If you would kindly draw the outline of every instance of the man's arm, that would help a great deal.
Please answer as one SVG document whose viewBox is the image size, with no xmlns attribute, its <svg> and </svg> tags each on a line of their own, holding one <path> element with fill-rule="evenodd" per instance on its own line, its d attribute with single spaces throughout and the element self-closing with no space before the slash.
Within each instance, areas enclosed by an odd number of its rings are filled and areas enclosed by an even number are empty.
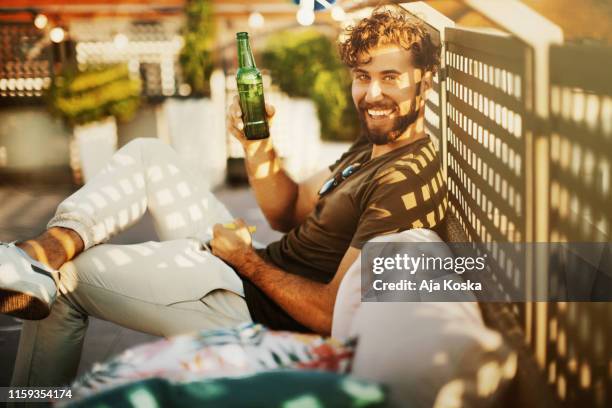
<svg viewBox="0 0 612 408">
<path fill-rule="evenodd" d="M 240 219 L 235 222 L 239 228 L 233 231 L 217 224 L 214 230 L 214 238 L 211 242 L 213 253 L 233 266 L 236 271 L 251 281 L 292 317 L 303 325 L 322 335 L 329 335 L 331 331 L 334 305 L 340 283 L 346 272 L 360 254 L 360 250 L 350 246 L 342 259 L 333 280 L 328 283 L 319 283 L 303 277 L 289 273 L 267 263 L 258 256 L 251 246 L 247 227 Z"/>
<path fill-rule="evenodd" d="M 249 279 L 293 318 L 303 325 L 322 335 L 330 335 L 331 333 L 334 305 L 340 282 L 348 269 L 360 254 L 360 249 L 350 247 L 345 254 L 332 281 L 326 284 L 317 282 L 282 270 L 263 261 L 252 249 L 246 253 L 239 266 L 236 266 L 237 272 Z"/>
<path fill-rule="evenodd" d="M 253 189 L 258 204 L 272 228 L 279 231 L 286 232 L 303 221 L 308 214 L 313 210 L 318 197 L 317 193 L 323 183 L 331 174 L 330 170 L 326 168 L 298 185 L 282 168 L 280 160 L 274 149 L 270 138 L 261 140 L 251 141 L 247 140 L 243 132 L 242 113 L 236 96 L 228 112 L 228 129 L 241 143 L 245 152 L 245 161 L 250 184 Z M 266 110 L 270 120 L 274 113 L 274 108 L 270 105 L 266 105 Z"/>
</svg>

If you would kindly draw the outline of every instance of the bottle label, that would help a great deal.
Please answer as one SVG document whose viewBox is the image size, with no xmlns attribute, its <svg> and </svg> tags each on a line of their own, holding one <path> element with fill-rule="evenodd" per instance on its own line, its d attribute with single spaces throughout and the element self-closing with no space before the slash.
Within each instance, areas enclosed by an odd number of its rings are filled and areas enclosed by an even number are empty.
<svg viewBox="0 0 612 408">
<path fill-rule="evenodd" d="M 259 83 L 238 83 L 238 88 L 241 108 L 243 115 L 243 120 L 245 127 L 245 134 L 248 139 L 261 139 L 269 137 L 269 132 L 266 115 L 263 89 L 263 85 L 260 81 Z"/>
</svg>

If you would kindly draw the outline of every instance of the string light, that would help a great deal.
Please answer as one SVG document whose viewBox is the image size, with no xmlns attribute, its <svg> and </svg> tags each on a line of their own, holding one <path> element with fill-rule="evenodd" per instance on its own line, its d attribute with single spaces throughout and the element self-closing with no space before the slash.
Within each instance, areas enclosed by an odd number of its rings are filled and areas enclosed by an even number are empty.
<svg viewBox="0 0 612 408">
<path fill-rule="evenodd" d="M 314 10 L 306 8 L 307 7 L 300 7 L 298 11 L 297 12 L 296 17 L 299 24 L 303 26 L 309 26 L 313 24 L 315 20 L 315 15 Z"/>
<path fill-rule="evenodd" d="M 62 27 L 55 27 L 54 28 L 50 30 L 49 35 L 50 40 L 55 43 L 59 43 L 63 41 L 65 36 L 65 33 Z"/>
<path fill-rule="evenodd" d="M 113 42 L 114 44 L 117 49 L 122 49 L 126 47 L 128 45 L 129 41 L 128 37 L 124 34 L 123 33 L 119 33 L 114 36 Z"/>
<path fill-rule="evenodd" d="M 248 19 L 248 23 L 249 27 L 257 29 L 263 27 L 265 23 L 265 21 L 264 17 L 261 13 L 257 12 L 253 12 L 249 15 Z"/>
<path fill-rule="evenodd" d="M 41 29 L 45 28 L 48 22 L 48 19 L 46 15 L 42 14 L 38 14 L 35 18 L 34 20 L 34 24 L 36 28 Z"/>
</svg>

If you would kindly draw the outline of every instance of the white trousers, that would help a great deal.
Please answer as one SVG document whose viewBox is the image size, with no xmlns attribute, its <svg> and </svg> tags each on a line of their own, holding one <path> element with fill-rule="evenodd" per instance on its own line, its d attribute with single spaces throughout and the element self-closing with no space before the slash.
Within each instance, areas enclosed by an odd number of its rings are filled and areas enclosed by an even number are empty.
<svg viewBox="0 0 612 408">
<path fill-rule="evenodd" d="M 203 249 L 201 243 L 210 239 L 213 223 L 230 221 L 234 218 L 214 196 L 206 185 L 182 165 L 179 157 L 172 148 L 155 139 L 138 139 L 120 149 L 101 173 L 60 204 L 48 227 L 59 226 L 75 230 L 83 239 L 86 251 L 60 269 L 60 295 L 54 304 L 50 316 L 40 321 L 25 322 L 21 334 L 12 386 L 50 386 L 67 384 L 73 380 L 77 371 L 89 315 L 136 330 L 155 335 L 166 336 L 202 329 L 229 327 L 251 319 L 244 297 L 242 282 L 233 270 L 222 261 Z M 117 245 L 103 244 L 111 237 L 137 222 L 148 209 L 152 216 L 161 242 L 149 242 L 133 245 Z"/>
</svg>

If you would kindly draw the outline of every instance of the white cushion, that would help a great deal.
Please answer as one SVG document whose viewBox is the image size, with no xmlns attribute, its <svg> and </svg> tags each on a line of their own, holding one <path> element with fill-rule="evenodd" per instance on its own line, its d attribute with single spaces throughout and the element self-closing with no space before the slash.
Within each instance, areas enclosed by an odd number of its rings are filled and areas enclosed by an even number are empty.
<svg viewBox="0 0 612 408">
<path fill-rule="evenodd" d="M 340 286 L 334 312 L 332 335 L 337 338 L 358 337 L 358 343 L 352 373 L 357 377 L 379 382 L 389 387 L 391 401 L 394 406 L 429 407 L 492 406 L 516 371 L 516 356 L 505 344 L 498 333 L 485 327 L 477 304 L 473 302 L 395 302 L 361 303 L 360 264 L 359 258 L 349 269 Z M 376 239 L 397 242 L 443 242 L 432 230 L 412 230 Z"/>
<path fill-rule="evenodd" d="M 332 326 L 332 336 L 341 339 L 348 337 L 352 321 L 358 308 L 361 304 L 361 257 L 358 257 L 348 270 L 339 287 L 334 308 Z M 432 242 L 443 242 L 440 238 L 434 231 L 427 229 L 413 229 L 399 233 L 386 235 L 374 238 L 369 242 L 419 242 L 423 243 Z"/>
</svg>

